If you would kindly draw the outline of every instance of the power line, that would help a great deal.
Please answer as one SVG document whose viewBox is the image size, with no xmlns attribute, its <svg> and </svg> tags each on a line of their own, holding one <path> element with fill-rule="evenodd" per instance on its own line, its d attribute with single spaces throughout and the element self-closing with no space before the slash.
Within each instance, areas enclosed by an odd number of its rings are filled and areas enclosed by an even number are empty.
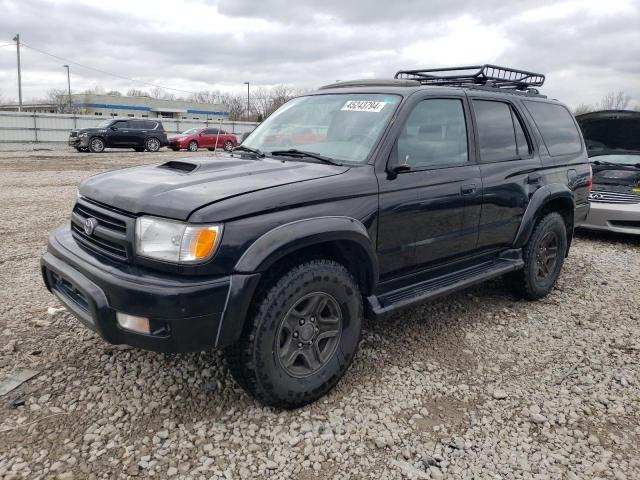
<svg viewBox="0 0 640 480">
<path fill-rule="evenodd" d="M 128 77 L 110 72 L 90 66 L 44 51 L 21 42 L 21 46 L 37 52 L 80 67 L 110 76 L 126 80 L 135 83 L 142 84 L 166 90 L 181 92 L 182 93 L 195 94 L 196 92 L 168 87 Z"/>
<path fill-rule="evenodd" d="M 10 46 L 14 46 L 17 44 L 13 43 L 10 43 L 6 44 L 0 45 L 0 48 Z"/>
</svg>

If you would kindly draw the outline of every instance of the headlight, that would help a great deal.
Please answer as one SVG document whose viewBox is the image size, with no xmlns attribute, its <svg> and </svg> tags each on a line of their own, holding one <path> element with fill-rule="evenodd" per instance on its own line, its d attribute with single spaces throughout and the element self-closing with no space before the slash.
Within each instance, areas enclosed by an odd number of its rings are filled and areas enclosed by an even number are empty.
<svg viewBox="0 0 640 480">
<path fill-rule="evenodd" d="M 176 263 L 196 263 L 205 261 L 212 257 L 221 239 L 222 225 L 192 225 L 181 222 L 145 216 L 138 218 L 136 222 L 136 253 L 141 256 Z"/>
<path fill-rule="evenodd" d="M 84 137 L 88 136 L 88 133 L 85 132 L 83 133 L 78 134 L 78 137 Z"/>
</svg>

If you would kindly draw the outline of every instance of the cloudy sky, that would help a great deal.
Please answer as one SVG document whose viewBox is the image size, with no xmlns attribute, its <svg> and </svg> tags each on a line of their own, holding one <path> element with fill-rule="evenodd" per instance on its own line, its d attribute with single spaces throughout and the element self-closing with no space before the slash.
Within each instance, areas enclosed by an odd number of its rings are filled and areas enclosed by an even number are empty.
<svg viewBox="0 0 640 480">
<path fill-rule="evenodd" d="M 495 63 L 546 73 L 545 93 L 569 104 L 594 103 L 609 91 L 625 90 L 632 98 L 632 105 L 640 106 L 640 0 L 593 0 L 524 2 L 519 0 L 393 0 L 334 0 L 312 1 L 276 0 L 210 0 L 175 2 L 132 0 L 78 1 L 0 0 L 0 45 L 10 44 L 16 32 L 26 45 L 59 56 L 63 61 L 24 47 L 22 51 L 23 97 L 27 100 L 43 96 L 49 88 L 66 88 L 66 73 L 61 64 L 76 62 L 141 82 L 136 83 L 71 64 L 72 90 L 79 91 L 99 85 L 107 89 L 147 88 L 143 81 L 186 91 L 221 89 L 241 92 L 244 81 L 266 86 L 284 83 L 296 87 L 311 88 L 340 79 L 390 77 L 400 68 L 487 63 Z M 16 47 L 0 46 L 0 95 L 6 100 L 17 99 Z"/>
</svg>

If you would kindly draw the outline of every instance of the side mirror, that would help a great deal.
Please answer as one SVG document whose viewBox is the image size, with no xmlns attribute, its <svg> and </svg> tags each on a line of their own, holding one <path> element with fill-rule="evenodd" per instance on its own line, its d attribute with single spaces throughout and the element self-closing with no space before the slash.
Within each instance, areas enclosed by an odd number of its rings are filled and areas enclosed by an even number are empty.
<svg viewBox="0 0 640 480">
<path fill-rule="evenodd" d="M 118 129 L 117 127 L 113 126 L 109 128 L 113 131 L 117 131 Z"/>
</svg>

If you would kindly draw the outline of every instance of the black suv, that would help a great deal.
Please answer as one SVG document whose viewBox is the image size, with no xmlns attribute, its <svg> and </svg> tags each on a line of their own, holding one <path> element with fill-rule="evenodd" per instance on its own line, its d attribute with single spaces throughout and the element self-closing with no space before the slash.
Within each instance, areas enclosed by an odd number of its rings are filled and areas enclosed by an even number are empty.
<svg viewBox="0 0 640 480">
<path fill-rule="evenodd" d="M 318 399 L 338 382 L 356 354 L 364 315 L 377 320 L 403 308 L 505 274 L 510 288 L 526 299 L 539 299 L 552 289 L 568 253 L 574 230 L 588 214 L 591 177 L 585 146 L 574 119 L 565 106 L 536 93 L 545 76 L 486 65 L 446 71 L 401 71 L 393 79 L 336 83 L 290 101 L 258 126 L 241 145 L 225 157 L 190 159 L 100 174 L 82 182 L 70 221 L 52 234 L 41 264 L 46 287 L 87 326 L 108 341 L 164 352 L 182 352 L 224 347 L 230 372 L 247 391 L 267 404 L 290 408 Z"/>
<path fill-rule="evenodd" d="M 169 144 L 166 131 L 160 121 L 151 119 L 135 119 L 131 118 L 123 119 L 117 118 L 101 122 L 97 127 L 77 130 L 72 130 L 69 137 L 68 144 L 80 151 L 99 153 L 103 152 L 105 148 L 132 148 L 138 152 L 144 151 L 157 152 L 160 148 Z"/>
</svg>

